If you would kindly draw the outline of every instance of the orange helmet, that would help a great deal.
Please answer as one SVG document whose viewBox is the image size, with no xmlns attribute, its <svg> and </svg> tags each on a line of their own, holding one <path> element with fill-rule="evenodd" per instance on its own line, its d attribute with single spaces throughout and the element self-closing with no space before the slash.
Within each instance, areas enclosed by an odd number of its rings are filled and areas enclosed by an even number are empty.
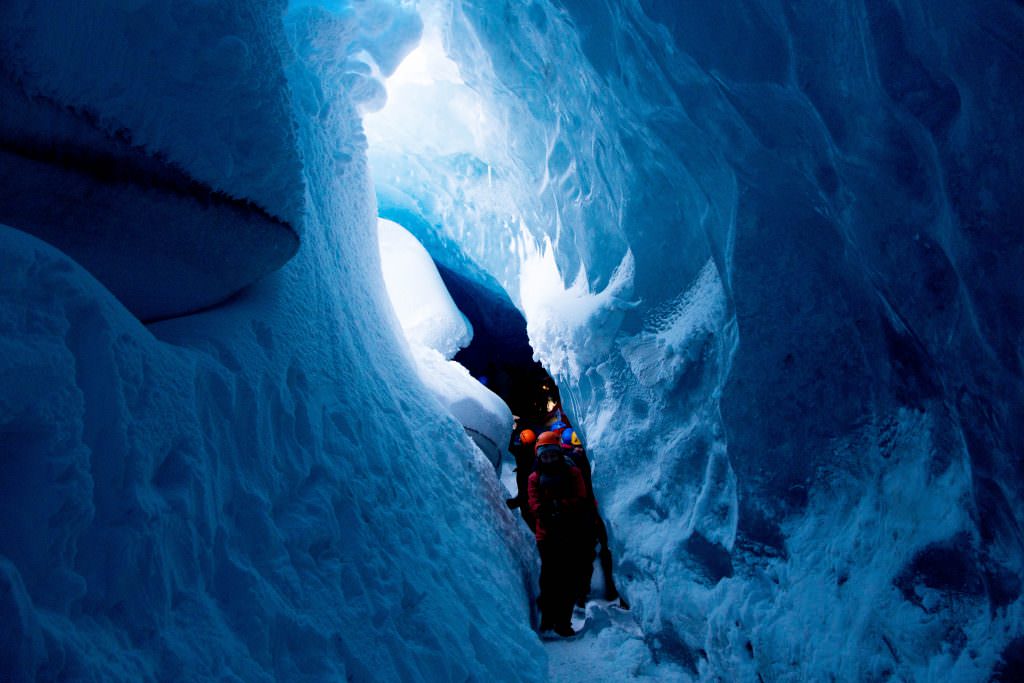
<svg viewBox="0 0 1024 683">
<path fill-rule="evenodd" d="M 561 437 L 557 432 L 549 431 L 545 431 L 538 436 L 536 442 L 536 448 L 546 445 L 560 445 L 561 441 Z"/>
<path fill-rule="evenodd" d="M 533 444 L 536 439 L 536 434 L 532 430 L 528 429 L 523 429 L 519 436 L 521 443 L 529 445 L 529 444 Z"/>
</svg>

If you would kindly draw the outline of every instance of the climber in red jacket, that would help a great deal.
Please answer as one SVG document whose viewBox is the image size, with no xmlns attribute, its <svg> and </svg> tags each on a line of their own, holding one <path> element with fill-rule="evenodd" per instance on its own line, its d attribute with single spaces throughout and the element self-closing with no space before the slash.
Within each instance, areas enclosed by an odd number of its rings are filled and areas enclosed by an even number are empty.
<svg viewBox="0 0 1024 683">
<path fill-rule="evenodd" d="M 605 586 L 604 599 L 610 601 L 618 600 L 618 607 L 625 610 L 630 608 L 629 603 L 619 593 L 613 577 L 613 563 L 606 524 L 599 511 L 596 497 L 593 490 L 591 465 L 583 445 L 574 430 L 567 429 L 561 433 L 561 444 L 566 456 L 580 471 L 584 482 L 587 500 L 593 505 L 593 522 L 586 530 L 590 532 L 590 536 L 581 546 L 579 578 L 579 589 L 576 606 L 583 607 L 589 594 L 593 573 L 593 562 L 595 558 L 595 545 L 600 544 L 601 550 L 599 555 Z"/>
<path fill-rule="evenodd" d="M 552 629 L 560 636 L 569 637 L 575 634 L 570 621 L 576 596 L 576 572 L 581 543 L 585 542 L 589 534 L 586 528 L 592 516 L 581 472 L 564 457 L 558 433 L 545 431 L 536 439 L 537 469 L 530 475 L 528 483 L 528 501 L 535 518 L 535 534 L 541 559 L 540 596 L 538 600 L 541 612 L 541 631 Z"/>
</svg>

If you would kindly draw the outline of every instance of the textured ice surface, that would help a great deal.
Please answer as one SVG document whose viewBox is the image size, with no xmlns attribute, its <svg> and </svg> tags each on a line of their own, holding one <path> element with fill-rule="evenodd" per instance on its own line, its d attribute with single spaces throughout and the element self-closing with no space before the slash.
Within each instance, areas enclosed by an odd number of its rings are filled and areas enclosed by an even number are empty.
<svg viewBox="0 0 1024 683">
<path fill-rule="evenodd" d="M 682 670 L 706 680 L 987 680 L 1005 658 L 1018 663 L 1024 629 L 1021 460 L 1024 417 L 1022 255 L 1022 8 L 1009 1 L 539 0 L 523 3 L 422 0 L 424 46 L 392 93 L 400 108 L 368 123 L 369 157 L 383 215 L 398 215 L 438 260 L 487 286 L 495 279 L 526 312 L 535 350 L 554 372 L 593 457 L 595 487 L 611 529 L 621 585 L 633 603 L 643 637 L 596 625 L 583 644 L 607 643 L 635 673 L 653 677 Z M 301 228 L 304 244 L 293 262 L 222 309 L 144 329 L 76 264 L 22 233 L 2 232 L 2 285 L 0 607 L 4 677 L 112 680 L 543 679 L 544 652 L 527 626 L 533 551 L 521 525 L 504 511 L 489 468 L 423 385 L 388 324 L 360 117 L 385 103 L 382 82 L 420 35 L 420 21 L 389 2 L 294 2 L 281 22 L 281 3 L 30 3 L 15 0 L 0 8 L 4 93 L 48 97 L 71 107 L 43 129 L 89 143 L 121 133 L 196 181 Z M 0 117 L 22 137 L 26 120 L 5 106 Z"/>
<path fill-rule="evenodd" d="M 1020 457 L 1024 449 L 1022 241 L 1024 141 L 1021 131 L 1023 13 L 1018 2 L 890 1 L 816 2 L 541 1 L 517 4 L 424 2 L 425 36 L 438 36 L 456 65 L 410 85 L 428 118 L 417 123 L 418 145 L 380 130 L 369 152 L 382 203 L 419 215 L 438 251 L 453 242 L 504 285 L 525 311 L 534 348 L 553 372 L 595 459 L 595 485 L 610 522 L 623 576 L 654 650 L 706 678 L 987 680 L 1002 655 L 1019 660 L 1024 572 Z M 467 130 L 447 104 L 455 94 L 479 112 L 475 134 L 444 137 L 445 129 Z M 444 151 L 423 142 L 431 124 Z"/>
<path fill-rule="evenodd" d="M 536 554 L 521 522 L 506 510 L 492 469 L 418 379 L 390 320 L 376 245 L 375 214 L 350 79 L 348 55 L 376 49 L 383 64 L 415 37 L 416 22 L 383 3 L 360 3 L 358 11 L 305 4 L 286 17 L 292 56 L 287 61 L 303 182 L 284 198 L 303 216 L 303 247 L 292 262 L 221 308 L 145 327 L 85 270 L 52 247 L 20 231 L 0 227 L 0 518 L 0 679 L 7 681 L 250 681 L 543 679 L 546 656 L 528 625 Z M 134 3 L 138 40 L 165 40 L 146 12 L 161 3 Z M 160 101 L 124 102 L 139 119 L 161 119 Z M 188 157 L 206 144 L 202 135 L 191 141 L 167 138 L 167 146 Z M 280 22 L 280 7 L 245 4 L 255 20 Z M 190 31 L 209 28 L 199 16 Z M 166 88 L 154 82 L 154 98 Z"/>
<path fill-rule="evenodd" d="M 381 218 L 378 222 L 378 239 L 380 248 L 382 272 L 390 301 L 404 333 L 409 343 L 433 349 L 449 360 L 472 340 L 472 326 L 454 303 L 427 251 L 408 230 L 392 221 Z"/>
<path fill-rule="evenodd" d="M 473 331 L 467 319 L 456 306 L 427 251 L 405 228 L 389 220 L 379 218 L 377 226 L 382 271 L 389 299 L 409 346 L 420 378 L 443 406 L 443 410 L 455 417 L 491 462 L 497 466 L 506 450 L 507 441 L 513 425 L 512 413 L 504 401 L 470 374 L 468 370 L 451 358 L 471 341 Z"/>
<path fill-rule="evenodd" d="M 0 8 L 0 221 L 36 235 L 64 250 L 93 273 L 138 317 L 149 320 L 197 310 L 220 301 L 284 263 L 296 251 L 301 224 L 303 184 L 285 74 L 284 2 L 238 3 L 58 1 L 45 3 L 13 0 Z"/>
<path fill-rule="evenodd" d="M 436 350 L 426 347 L 413 345 L 412 352 L 421 381 L 435 396 L 442 406 L 438 413 L 452 415 L 458 420 L 472 440 L 495 467 L 499 466 L 507 451 L 508 436 L 512 429 L 513 419 L 511 411 L 502 399 L 472 376 L 467 369 L 456 361 L 446 359 Z"/>
</svg>

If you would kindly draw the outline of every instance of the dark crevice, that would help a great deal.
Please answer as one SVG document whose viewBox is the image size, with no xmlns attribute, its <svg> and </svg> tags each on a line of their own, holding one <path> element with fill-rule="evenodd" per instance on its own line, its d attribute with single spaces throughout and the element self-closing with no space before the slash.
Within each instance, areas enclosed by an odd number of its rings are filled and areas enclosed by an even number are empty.
<svg viewBox="0 0 1024 683">
<path fill-rule="evenodd" d="M 455 359 L 505 401 L 514 414 L 525 418 L 530 423 L 547 413 L 546 401 L 549 396 L 558 402 L 557 388 L 541 364 L 534 360 L 526 329 L 526 320 L 504 292 L 497 292 L 436 262 L 439 273 L 454 302 L 473 326 L 473 338 L 470 344 L 456 355 Z"/>
</svg>

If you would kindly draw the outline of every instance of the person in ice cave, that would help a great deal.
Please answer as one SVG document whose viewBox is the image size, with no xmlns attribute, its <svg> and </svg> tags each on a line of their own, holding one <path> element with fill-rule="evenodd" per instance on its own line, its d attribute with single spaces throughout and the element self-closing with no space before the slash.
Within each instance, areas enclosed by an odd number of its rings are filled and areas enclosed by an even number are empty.
<svg viewBox="0 0 1024 683">
<path fill-rule="evenodd" d="M 552 382 L 546 382 L 541 385 L 540 389 L 544 396 L 541 412 L 542 416 L 541 423 L 546 429 L 559 432 L 563 429 L 572 425 L 562 408 L 559 391 L 556 385 Z"/>
<path fill-rule="evenodd" d="M 519 509 L 523 520 L 532 531 L 535 527 L 535 520 L 527 498 L 528 481 L 535 468 L 535 451 L 536 433 L 531 429 L 525 428 L 520 431 L 513 431 L 508 449 L 515 459 L 515 467 L 517 490 L 516 496 L 506 499 L 506 505 L 511 509 Z"/>
<path fill-rule="evenodd" d="M 548 430 L 536 438 L 537 470 L 530 475 L 528 482 L 528 498 L 530 508 L 536 519 L 534 531 L 541 560 L 540 593 L 538 603 L 541 613 L 541 632 L 551 630 L 563 637 L 575 636 L 571 620 L 578 584 L 579 559 L 582 554 L 582 541 L 594 533 L 586 528 L 592 524 L 592 516 L 589 512 L 582 473 L 564 455 L 559 434 Z"/>
<path fill-rule="evenodd" d="M 593 523 L 587 526 L 586 530 L 591 532 L 590 536 L 581 541 L 581 550 L 578 591 L 576 601 L 576 606 L 583 607 L 589 595 L 593 574 L 593 564 L 595 557 L 599 555 L 604 583 L 604 599 L 608 601 L 619 601 L 618 607 L 629 610 L 629 604 L 619 593 L 613 577 L 613 563 L 609 545 L 607 527 L 600 513 L 592 485 L 592 469 L 584 447 L 576 432 L 568 427 L 561 433 L 561 445 L 568 453 L 567 457 L 580 471 L 584 482 L 587 501 L 591 510 Z M 596 553 L 594 548 L 600 544 L 600 552 Z"/>
</svg>

